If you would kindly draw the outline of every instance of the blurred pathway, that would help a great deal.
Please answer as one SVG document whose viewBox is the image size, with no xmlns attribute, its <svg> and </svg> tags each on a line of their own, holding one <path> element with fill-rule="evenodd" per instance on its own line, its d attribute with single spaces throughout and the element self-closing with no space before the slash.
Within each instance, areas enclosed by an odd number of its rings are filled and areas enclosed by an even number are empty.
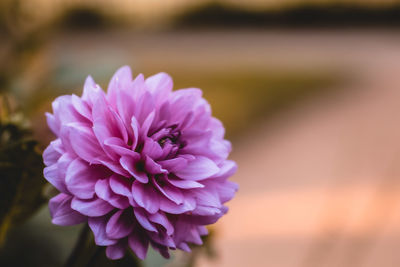
<svg viewBox="0 0 400 267">
<path fill-rule="evenodd" d="M 239 170 L 234 179 L 241 185 L 238 195 L 230 204 L 230 213 L 218 223 L 217 249 L 221 257 L 213 261 L 202 259 L 198 266 L 314 267 L 329 266 L 352 267 L 363 266 L 380 267 L 399 266 L 400 260 L 400 39 L 393 34 L 326 34 L 282 35 L 268 36 L 273 41 L 257 52 L 271 53 L 270 64 L 317 66 L 321 64 L 339 66 L 356 75 L 357 81 L 333 94 L 316 97 L 249 130 L 246 135 L 235 143 L 232 158 L 238 162 Z"/>
</svg>

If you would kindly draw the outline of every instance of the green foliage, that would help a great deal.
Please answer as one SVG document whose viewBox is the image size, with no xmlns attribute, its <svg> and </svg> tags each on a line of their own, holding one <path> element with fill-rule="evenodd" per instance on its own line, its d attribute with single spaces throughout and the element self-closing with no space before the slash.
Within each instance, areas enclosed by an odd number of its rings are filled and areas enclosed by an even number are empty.
<svg viewBox="0 0 400 267">
<path fill-rule="evenodd" d="M 2 112 L 0 118 L 0 214 L 0 245 L 4 242 L 8 230 L 13 226 L 23 221 L 36 212 L 39 207 L 45 200 L 42 194 L 42 190 L 45 183 L 42 173 L 43 168 L 42 157 L 37 145 L 37 142 L 30 137 L 30 132 L 23 127 L 20 122 L 9 120 L 7 112 Z"/>
</svg>

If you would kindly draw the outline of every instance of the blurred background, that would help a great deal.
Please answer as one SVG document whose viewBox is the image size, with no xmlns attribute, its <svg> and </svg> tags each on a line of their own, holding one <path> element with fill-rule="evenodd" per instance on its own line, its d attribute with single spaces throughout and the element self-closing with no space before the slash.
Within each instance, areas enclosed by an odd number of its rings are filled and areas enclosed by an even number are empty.
<svg viewBox="0 0 400 267">
<path fill-rule="evenodd" d="M 147 76 L 163 71 L 173 75 L 175 88 L 200 87 L 212 106 L 214 115 L 223 121 L 234 149 L 231 158 L 239 164 L 239 170 L 233 178 L 241 187 L 237 195 L 229 204 L 230 212 L 211 228 L 212 234 L 205 247 L 190 255 L 179 252 L 168 262 L 152 251 L 144 266 L 189 266 L 370 267 L 400 266 L 400 1 L 392 0 L 222 0 L 218 1 L 150 0 L 1 0 L 0 5 L 0 94 L 8 96 L 2 107 L 16 112 L 11 121 L 32 130 L 17 136 L 26 136 L 39 142 L 32 157 L 33 161 L 54 137 L 47 128 L 44 113 L 51 110 L 51 102 L 57 95 L 74 93 L 80 95 L 85 77 L 90 74 L 104 88 L 117 68 L 126 64 L 131 66 L 135 74 L 142 73 Z M 73 247 L 80 227 L 58 227 L 51 224 L 45 197 L 34 195 L 29 200 L 17 199 L 3 177 L 0 218 L 0 266 L 61 266 Z M 32 192 L 33 185 L 48 193 L 41 175 L 42 165 L 38 163 L 38 169 L 23 175 L 34 181 L 32 187 L 22 189 L 15 183 L 15 192 Z M 15 154 L 16 170 L 26 169 L 26 161 Z M 12 155 L 4 153 L 1 169 Z M 8 143 L 0 141 L 0 151 L 4 152 Z M 21 152 L 30 147 L 24 143 Z M 3 132 L 0 139 L 8 140 Z"/>
</svg>

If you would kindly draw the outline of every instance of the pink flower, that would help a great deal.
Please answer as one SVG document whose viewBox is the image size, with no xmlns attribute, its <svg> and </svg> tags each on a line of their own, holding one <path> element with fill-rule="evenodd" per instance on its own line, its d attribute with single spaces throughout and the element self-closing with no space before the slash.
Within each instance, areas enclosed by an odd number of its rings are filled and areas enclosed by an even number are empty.
<svg viewBox="0 0 400 267">
<path fill-rule="evenodd" d="M 168 248 L 190 251 L 188 243 L 202 244 L 201 236 L 207 234 L 206 225 L 215 223 L 228 209 L 223 204 L 232 198 L 237 190 L 237 185 L 227 180 L 237 169 L 236 163 L 227 159 L 232 146 L 224 137 L 224 128 L 221 122 L 211 115 L 211 110 L 200 89 L 191 88 L 172 91 L 172 78 L 163 72 L 145 79 L 141 74 L 132 80 L 130 68 L 125 66 L 118 70 L 109 84 L 106 95 L 90 76 L 86 80 L 82 96 L 70 95 L 60 96 L 52 103 L 53 114 L 46 113 L 48 125 L 58 138 L 50 143 L 43 155 L 45 166 L 44 177 L 62 193 L 50 200 L 49 206 L 53 224 L 72 225 L 87 221 L 94 234 L 96 245 L 107 246 L 106 253 L 110 259 L 122 258 L 128 245 L 140 259 L 145 259 L 149 244 L 165 257 L 169 257 Z"/>
</svg>

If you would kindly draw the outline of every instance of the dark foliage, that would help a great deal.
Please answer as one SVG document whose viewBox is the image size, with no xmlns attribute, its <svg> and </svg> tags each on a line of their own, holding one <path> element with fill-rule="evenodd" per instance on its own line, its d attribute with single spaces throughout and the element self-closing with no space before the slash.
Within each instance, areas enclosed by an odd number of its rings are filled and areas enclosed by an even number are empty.
<svg viewBox="0 0 400 267">
<path fill-rule="evenodd" d="M 7 231 L 13 226 L 21 222 L 36 212 L 40 205 L 44 203 L 45 199 L 42 194 L 42 191 L 45 181 L 42 174 L 43 166 L 41 154 L 37 146 L 37 142 L 31 139 L 30 132 L 24 129 L 16 123 L 0 120 L 0 216 L 0 245 L 5 240 Z"/>
</svg>

